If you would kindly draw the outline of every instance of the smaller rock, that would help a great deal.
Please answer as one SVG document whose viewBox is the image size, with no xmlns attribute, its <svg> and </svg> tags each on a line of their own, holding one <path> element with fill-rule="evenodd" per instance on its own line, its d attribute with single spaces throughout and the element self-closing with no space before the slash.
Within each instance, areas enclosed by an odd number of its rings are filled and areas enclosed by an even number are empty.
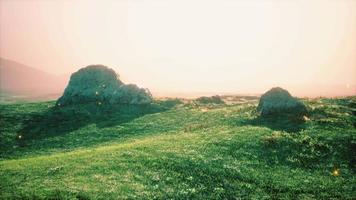
<svg viewBox="0 0 356 200">
<path fill-rule="evenodd" d="M 279 87 L 275 87 L 268 91 L 264 94 L 261 96 L 258 107 L 257 106 L 257 111 L 261 113 L 261 116 L 278 115 L 285 115 L 283 114 L 292 115 L 297 117 L 301 117 L 307 114 L 307 110 L 305 105 L 300 101 L 296 98 L 292 97 L 288 91 Z"/>
</svg>

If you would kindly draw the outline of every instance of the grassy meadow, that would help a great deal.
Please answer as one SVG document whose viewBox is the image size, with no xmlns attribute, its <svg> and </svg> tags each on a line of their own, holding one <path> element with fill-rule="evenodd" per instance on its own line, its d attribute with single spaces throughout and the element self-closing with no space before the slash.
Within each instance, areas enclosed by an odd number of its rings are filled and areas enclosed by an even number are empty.
<svg viewBox="0 0 356 200">
<path fill-rule="evenodd" d="M 258 97 L 231 97 L 224 97 L 226 104 L 174 99 L 158 100 L 151 106 L 110 107 L 103 104 L 84 105 L 68 107 L 55 107 L 55 101 L 32 103 L 0 104 L 0 199 L 241 199 L 356 199 L 356 97 L 329 99 L 325 98 L 311 99 L 302 99 L 311 113 L 302 120 L 294 120 L 287 117 L 271 118 L 261 118 L 256 111 Z"/>
</svg>

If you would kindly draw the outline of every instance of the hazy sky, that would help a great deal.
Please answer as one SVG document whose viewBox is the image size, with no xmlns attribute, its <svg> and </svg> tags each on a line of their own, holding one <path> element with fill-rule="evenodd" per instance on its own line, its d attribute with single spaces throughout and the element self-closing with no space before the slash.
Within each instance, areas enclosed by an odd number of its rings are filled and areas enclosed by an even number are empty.
<svg viewBox="0 0 356 200">
<path fill-rule="evenodd" d="M 282 86 L 291 91 L 293 95 L 304 96 L 356 94 L 356 0 L 185 0 L 111 0 L 0 0 L 0 57 L 11 59 L 45 71 L 57 74 L 70 73 L 89 64 L 103 64 L 113 68 L 120 74 L 124 82 L 137 84 L 148 88 L 155 94 L 163 95 L 200 92 L 207 93 L 260 93 L 274 86 Z"/>
</svg>

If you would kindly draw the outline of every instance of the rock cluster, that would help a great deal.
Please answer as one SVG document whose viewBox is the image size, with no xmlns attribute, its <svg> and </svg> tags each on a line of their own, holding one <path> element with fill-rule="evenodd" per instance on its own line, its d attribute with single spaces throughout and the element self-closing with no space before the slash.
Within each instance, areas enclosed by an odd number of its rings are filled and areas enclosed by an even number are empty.
<svg viewBox="0 0 356 200">
<path fill-rule="evenodd" d="M 203 104 L 224 104 L 224 102 L 220 96 L 216 95 L 215 96 L 207 97 L 204 96 L 202 97 L 197 98 L 196 101 Z"/>
<path fill-rule="evenodd" d="M 271 89 L 261 96 L 257 109 L 257 111 L 261 113 L 261 116 L 279 115 L 284 114 L 296 116 L 302 116 L 306 114 L 307 112 L 306 106 L 300 101 L 296 98 L 292 97 L 288 91 L 278 87 L 276 87 Z"/>
<path fill-rule="evenodd" d="M 133 84 L 125 84 L 120 80 L 118 75 L 116 74 L 114 70 L 102 65 L 90 65 L 72 74 L 69 83 L 64 92 L 63 96 L 59 98 L 57 102 L 57 106 L 61 106 L 85 103 L 95 102 L 99 104 L 149 104 L 152 100 L 152 96 L 147 89 L 140 88 Z"/>
</svg>

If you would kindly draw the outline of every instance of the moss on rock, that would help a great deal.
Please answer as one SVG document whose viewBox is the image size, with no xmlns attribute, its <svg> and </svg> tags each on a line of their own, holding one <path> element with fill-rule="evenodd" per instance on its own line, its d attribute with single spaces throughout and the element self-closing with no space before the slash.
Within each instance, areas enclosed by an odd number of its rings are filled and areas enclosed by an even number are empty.
<svg viewBox="0 0 356 200">
<path fill-rule="evenodd" d="M 306 106 L 300 101 L 296 98 L 292 97 L 288 91 L 279 87 L 275 87 L 268 91 L 264 94 L 261 96 L 257 109 L 257 111 L 261 113 L 262 116 L 279 115 L 284 115 L 284 114 L 296 116 L 297 117 L 305 115 L 307 112 Z"/>
<path fill-rule="evenodd" d="M 64 92 L 63 96 L 59 98 L 57 102 L 57 106 L 73 105 L 74 104 L 87 103 L 96 102 L 100 104 L 106 103 L 107 104 L 149 104 L 152 100 L 152 96 L 147 89 L 140 88 L 133 84 L 124 84 L 119 78 L 118 74 L 116 74 L 114 70 L 102 65 L 90 65 L 72 74 L 69 83 Z"/>
</svg>

